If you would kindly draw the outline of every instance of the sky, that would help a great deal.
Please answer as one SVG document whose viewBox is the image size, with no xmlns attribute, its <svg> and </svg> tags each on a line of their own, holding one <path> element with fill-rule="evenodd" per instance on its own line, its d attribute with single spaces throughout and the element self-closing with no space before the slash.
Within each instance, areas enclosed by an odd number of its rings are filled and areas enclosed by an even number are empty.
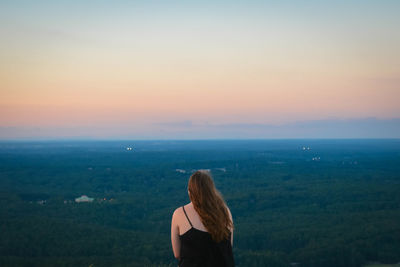
<svg viewBox="0 0 400 267">
<path fill-rule="evenodd" d="M 8 1 L 0 0 L 0 139 L 181 139 L 246 138 L 400 138 L 400 30 L 400 1 L 350 1 L 123 1 L 119 0 L 111 1 Z"/>
</svg>

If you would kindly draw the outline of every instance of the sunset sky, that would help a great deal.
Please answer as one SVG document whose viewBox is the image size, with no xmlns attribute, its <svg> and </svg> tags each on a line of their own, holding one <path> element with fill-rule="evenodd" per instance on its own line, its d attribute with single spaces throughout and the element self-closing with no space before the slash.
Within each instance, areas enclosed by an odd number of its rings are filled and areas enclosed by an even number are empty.
<svg viewBox="0 0 400 267">
<path fill-rule="evenodd" d="M 130 138 L 134 139 L 227 138 L 263 138 L 400 137 L 400 1 L 158 1 L 11 1 L 0 1 L 0 139 L 71 138 Z M 304 131 L 304 126 L 319 124 L 316 131 Z M 324 129 L 337 129 L 337 135 Z M 374 135 L 367 129 L 375 129 Z"/>
</svg>

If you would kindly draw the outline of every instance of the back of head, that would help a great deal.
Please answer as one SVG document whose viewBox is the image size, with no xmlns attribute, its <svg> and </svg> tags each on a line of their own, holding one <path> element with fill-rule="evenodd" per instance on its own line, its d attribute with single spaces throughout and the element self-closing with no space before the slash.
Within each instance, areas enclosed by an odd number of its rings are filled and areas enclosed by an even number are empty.
<svg viewBox="0 0 400 267">
<path fill-rule="evenodd" d="M 233 227 L 233 224 L 230 218 L 227 207 L 219 191 L 215 187 L 214 183 L 210 174 L 208 171 L 201 170 L 196 172 L 189 178 L 188 188 L 189 194 L 195 210 L 199 215 L 202 222 L 205 227 L 211 235 L 214 241 L 219 242 L 229 237 L 230 231 Z"/>
</svg>

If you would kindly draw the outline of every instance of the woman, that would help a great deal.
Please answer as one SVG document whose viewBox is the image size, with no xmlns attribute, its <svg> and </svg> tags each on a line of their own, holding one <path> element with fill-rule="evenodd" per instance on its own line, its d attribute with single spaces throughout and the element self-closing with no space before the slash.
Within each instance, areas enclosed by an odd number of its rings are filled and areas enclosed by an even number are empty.
<svg viewBox="0 0 400 267">
<path fill-rule="evenodd" d="M 231 214 L 220 193 L 216 188 L 209 172 L 202 170 L 195 172 L 190 178 L 188 184 L 188 192 L 191 202 L 184 206 L 178 208 L 173 212 L 171 227 L 171 239 L 174 255 L 179 261 L 179 267 L 196 266 L 234 266 L 232 249 L 233 241 L 233 223 Z"/>
</svg>

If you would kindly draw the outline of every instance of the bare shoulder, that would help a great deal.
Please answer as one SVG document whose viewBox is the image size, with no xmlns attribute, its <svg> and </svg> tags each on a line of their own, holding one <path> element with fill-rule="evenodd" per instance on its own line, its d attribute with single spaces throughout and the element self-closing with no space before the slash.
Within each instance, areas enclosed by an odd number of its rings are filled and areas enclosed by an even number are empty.
<svg viewBox="0 0 400 267">
<path fill-rule="evenodd" d="M 176 208 L 173 213 L 173 216 L 176 217 L 180 217 L 184 215 L 184 213 L 181 205 L 180 207 Z M 185 209 L 187 210 L 190 204 L 191 203 L 184 205 Z"/>
<path fill-rule="evenodd" d="M 179 207 L 175 209 L 173 213 L 173 217 L 179 217 L 181 215 L 182 211 L 182 207 Z"/>
</svg>

